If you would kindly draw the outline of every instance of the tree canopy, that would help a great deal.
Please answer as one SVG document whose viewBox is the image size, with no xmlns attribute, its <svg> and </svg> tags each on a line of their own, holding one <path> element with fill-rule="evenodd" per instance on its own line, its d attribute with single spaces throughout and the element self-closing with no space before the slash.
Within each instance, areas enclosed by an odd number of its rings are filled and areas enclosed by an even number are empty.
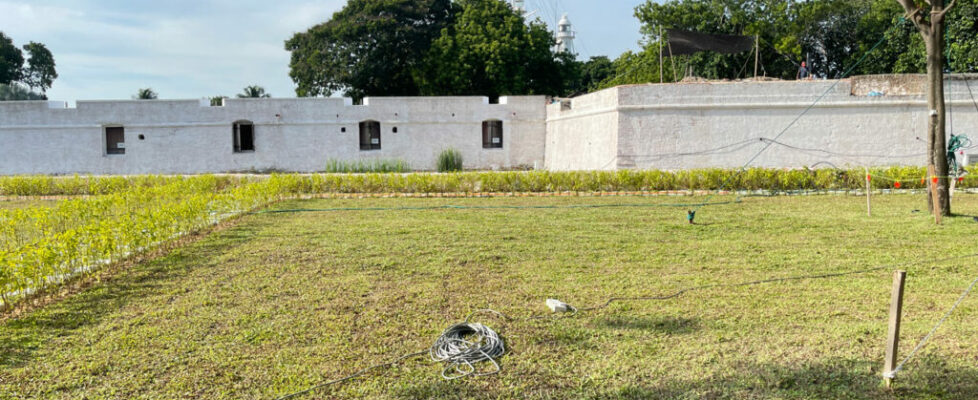
<svg viewBox="0 0 978 400">
<path fill-rule="evenodd" d="M 45 45 L 35 42 L 30 42 L 22 47 L 28 53 L 27 65 L 23 70 L 22 82 L 32 89 L 36 89 L 43 93 L 52 86 L 53 82 L 58 76 L 56 71 L 54 58 L 52 54 Z"/>
<path fill-rule="evenodd" d="M 418 69 L 422 94 L 429 95 L 486 95 L 493 97 L 508 94 L 558 94 L 564 92 L 572 57 L 565 53 L 554 54 L 552 49 L 554 42 L 552 35 L 541 21 L 533 21 L 529 24 L 504 1 L 496 0 L 460 0 L 460 9 L 453 24 L 442 31 L 441 35 L 432 43 L 423 67 Z"/>
<path fill-rule="evenodd" d="M 244 87 L 242 93 L 236 94 L 236 97 L 241 98 L 268 98 L 272 97 L 271 94 L 267 93 L 264 88 L 258 85 L 251 85 Z"/>
<path fill-rule="evenodd" d="M 13 40 L 0 31 L 0 84 L 11 86 L 8 91 L 19 93 L 23 91 L 12 87 L 18 85 L 23 85 L 30 89 L 26 91 L 37 90 L 41 93 L 34 97 L 47 98 L 43 95 L 53 84 L 54 79 L 58 77 L 55 67 L 55 62 L 52 54 L 42 43 L 30 42 L 24 46 L 22 50 L 14 45 Z M 28 53 L 28 58 L 25 60 L 23 50 Z"/>
<path fill-rule="evenodd" d="M 158 94 L 151 88 L 140 88 L 137 92 L 133 97 L 133 99 L 138 100 L 154 100 L 158 98 Z"/>
<path fill-rule="evenodd" d="M 552 49 L 553 37 L 541 21 L 528 23 L 503 0 L 350 0 L 344 8 L 333 15 L 330 20 L 295 35 L 285 43 L 286 49 L 292 52 L 290 76 L 297 85 L 296 94 L 300 96 L 326 96 L 339 92 L 356 99 L 369 96 L 458 95 L 474 94 L 494 96 L 506 94 L 561 94 L 569 90 L 576 66 L 570 54 L 555 54 Z"/>
<path fill-rule="evenodd" d="M 21 85 L 13 84 L 0 84 L 0 101 L 13 101 L 36 100 L 46 100 L 46 96 L 31 91 Z"/>
<path fill-rule="evenodd" d="M 432 42 L 453 20 L 455 5 L 449 0 L 350 0 L 343 9 L 334 14 L 330 20 L 295 35 L 285 43 L 285 48 L 291 52 L 290 76 L 297 85 L 296 94 L 301 97 L 322 95 L 326 97 L 338 91 L 355 98 L 371 95 L 407 96 L 420 94 L 420 89 L 414 78 L 416 70 Z"/>
<path fill-rule="evenodd" d="M 672 28 L 719 34 L 758 35 L 760 44 L 760 64 L 764 75 L 777 78 L 793 79 L 801 61 L 808 61 L 810 69 L 819 77 L 838 78 L 864 56 L 868 57 L 849 74 L 920 73 L 925 71 L 924 46 L 912 23 L 904 19 L 905 12 L 896 0 L 811 0 L 803 2 L 788 0 L 671 0 L 660 3 L 647 0 L 636 8 L 635 16 L 641 21 L 646 44 L 642 51 L 625 53 L 614 62 L 615 74 L 603 83 L 602 87 L 628 83 L 659 82 L 659 43 L 667 38 L 659 37 L 660 29 Z M 948 15 L 947 43 L 950 69 L 955 72 L 974 72 L 978 67 L 978 0 L 959 0 L 957 5 Z M 753 53 L 732 54 L 728 55 L 706 52 L 669 59 L 668 46 L 663 46 L 665 81 L 682 78 L 682 70 L 688 65 L 697 76 L 713 79 L 736 79 L 752 75 Z M 885 40 L 872 52 L 868 51 L 881 39 Z M 673 62 L 680 71 L 674 74 L 672 70 Z"/>
<path fill-rule="evenodd" d="M 21 79 L 24 60 L 21 50 L 14 45 L 12 39 L 7 36 L 2 32 L 0 32 L 0 84 L 9 84 Z"/>
</svg>

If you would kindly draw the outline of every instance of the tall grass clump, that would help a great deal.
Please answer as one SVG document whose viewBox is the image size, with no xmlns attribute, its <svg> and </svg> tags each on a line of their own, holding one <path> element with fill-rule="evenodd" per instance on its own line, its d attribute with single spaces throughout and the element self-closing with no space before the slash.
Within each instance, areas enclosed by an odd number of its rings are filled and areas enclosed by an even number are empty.
<svg viewBox="0 0 978 400">
<path fill-rule="evenodd" d="M 461 152 L 453 148 L 445 149 L 438 155 L 437 162 L 437 168 L 438 172 L 455 172 L 463 170 L 463 158 Z"/>
<path fill-rule="evenodd" d="M 349 161 L 345 160 L 329 159 L 326 164 L 324 172 L 331 173 L 394 173 L 409 172 L 410 168 L 406 161 L 398 159 L 373 159 Z"/>
</svg>

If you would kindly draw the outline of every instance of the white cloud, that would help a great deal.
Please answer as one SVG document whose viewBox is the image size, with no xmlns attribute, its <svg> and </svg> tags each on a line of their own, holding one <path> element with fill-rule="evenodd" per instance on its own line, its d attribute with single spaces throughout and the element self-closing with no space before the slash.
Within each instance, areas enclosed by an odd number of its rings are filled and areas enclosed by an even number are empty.
<svg viewBox="0 0 978 400">
<path fill-rule="evenodd" d="M 294 34 L 327 19 L 344 4 L 343 0 L 312 1 L 308 0 L 256 1 L 227 1 L 193 2 L 189 1 L 147 2 L 111 1 L 63 1 L 0 1 L 0 28 L 19 45 L 32 40 L 46 44 L 55 56 L 60 77 L 48 93 L 50 98 L 62 100 L 128 98 L 140 87 L 152 87 L 165 98 L 195 98 L 220 94 L 233 95 L 246 85 L 260 84 L 277 97 L 294 96 L 293 85 L 288 76 L 289 53 L 283 49 L 283 42 Z"/>
</svg>

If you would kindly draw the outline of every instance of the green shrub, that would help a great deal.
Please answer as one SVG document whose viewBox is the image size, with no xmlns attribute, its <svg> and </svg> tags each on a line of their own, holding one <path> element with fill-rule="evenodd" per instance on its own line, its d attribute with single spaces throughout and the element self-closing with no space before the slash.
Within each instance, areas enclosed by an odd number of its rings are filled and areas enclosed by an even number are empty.
<svg viewBox="0 0 978 400">
<path fill-rule="evenodd" d="M 463 170 L 463 160 L 461 152 L 455 149 L 450 148 L 442 151 L 439 155 L 437 161 L 437 170 L 440 172 L 455 172 Z"/>
<path fill-rule="evenodd" d="M 348 161 L 332 159 L 327 161 L 325 168 L 325 172 L 332 173 L 367 173 L 371 172 L 388 173 L 410 172 L 410 168 L 405 161 L 398 159 L 375 159 Z"/>
</svg>

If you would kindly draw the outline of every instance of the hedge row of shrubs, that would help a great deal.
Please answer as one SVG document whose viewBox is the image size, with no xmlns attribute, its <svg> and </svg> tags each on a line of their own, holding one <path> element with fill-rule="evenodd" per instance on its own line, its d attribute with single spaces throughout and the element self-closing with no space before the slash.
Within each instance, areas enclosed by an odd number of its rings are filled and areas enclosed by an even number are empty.
<svg viewBox="0 0 978 400">
<path fill-rule="evenodd" d="M 807 190 L 856 190 L 865 188 L 866 170 L 750 168 L 742 171 L 730 169 L 702 169 L 678 171 L 644 170 L 552 172 L 548 171 L 422 173 L 402 174 L 398 173 L 290 174 L 278 174 L 267 177 L 215 176 L 219 188 L 230 187 L 256 180 L 273 179 L 293 193 L 404 193 L 614 191 L 703 190 L 767 190 L 784 191 Z M 58 195 L 100 195 L 125 191 L 135 187 L 154 187 L 185 178 L 169 176 L 99 177 L 77 177 L 14 176 L 0 178 L 0 195 L 27 196 Z M 890 167 L 870 169 L 871 183 L 877 189 L 895 188 L 904 189 L 924 188 L 925 167 Z M 969 167 L 971 173 L 958 183 L 958 187 L 969 188 L 978 186 L 978 167 Z M 360 170 L 355 166 L 337 166 L 337 170 Z"/>
<path fill-rule="evenodd" d="M 29 176 L 14 176 L 0 177 L 0 195 L 11 196 L 41 196 L 104 195 L 126 191 L 139 187 L 153 187 L 163 185 L 187 178 L 180 176 L 150 175 L 130 176 L 40 176 L 33 175 Z M 215 176 L 214 179 L 219 188 L 229 187 L 247 178 L 226 176 Z"/>
<path fill-rule="evenodd" d="M 359 174 L 275 175 L 271 177 L 292 193 L 312 194 L 319 193 L 410 193 L 499 192 L 626 191 L 708 190 L 763 190 L 786 191 L 815 190 L 857 190 L 865 188 L 865 170 L 805 169 L 794 170 L 754 168 L 741 171 L 726 169 L 705 169 L 682 171 L 635 170 L 572 172 L 533 171 L 525 172 L 466 172 L 442 174 L 421 173 L 409 174 Z M 924 188 L 925 167 L 893 167 L 870 170 L 872 187 L 879 189 L 909 189 Z M 957 184 L 962 188 L 978 186 L 978 176 L 969 176 Z"/>
<path fill-rule="evenodd" d="M 92 272 L 99 265 L 106 264 L 132 253 L 139 252 L 181 235 L 193 232 L 235 214 L 268 204 L 276 199 L 280 189 L 270 180 L 247 183 L 210 176 L 175 178 L 166 183 L 154 186 L 133 186 L 129 189 L 83 199 L 60 200 L 55 207 L 39 207 L 16 209 L 0 209 L 0 295 L 6 305 L 11 296 L 20 297 L 25 293 L 60 284 L 65 277 Z"/>
</svg>

